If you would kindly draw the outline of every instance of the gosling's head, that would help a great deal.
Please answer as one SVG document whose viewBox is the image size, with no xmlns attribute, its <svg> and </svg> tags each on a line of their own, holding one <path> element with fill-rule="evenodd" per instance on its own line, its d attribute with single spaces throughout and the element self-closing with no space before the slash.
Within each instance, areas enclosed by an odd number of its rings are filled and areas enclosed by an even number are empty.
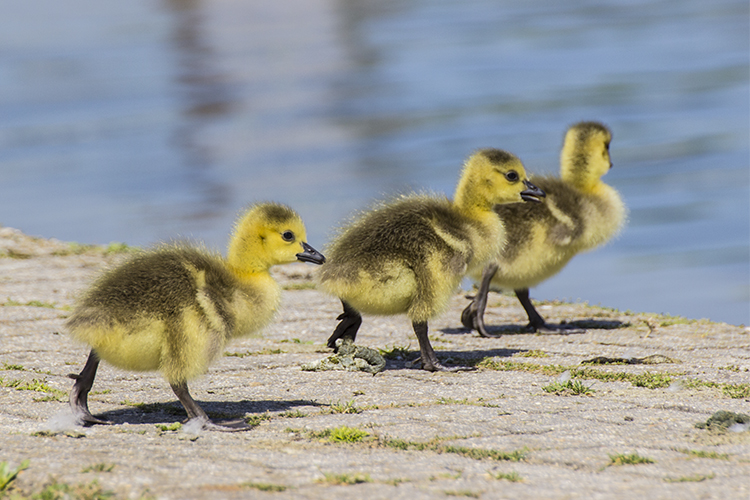
<svg viewBox="0 0 750 500">
<path fill-rule="evenodd" d="M 528 201 L 538 202 L 540 197 L 545 197 L 544 192 L 529 182 L 523 164 L 514 154 L 498 149 L 483 149 L 470 156 L 464 166 L 456 193 L 456 203 L 465 206 L 472 205 L 488 209 L 497 204 L 501 204 Z"/>
<path fill-rule="evenodd" d="M 561 177 L 567 182 L 583 190 L 589 190 L 599 183 L 601 177 L 608 172 L 612 165 L 609 152 L 609 147 L 612 137 L 610 130 L 603 124 L 596 122 L 581 122 L 570 127 L 566 133 L 561 153 Z"/>
<path fill-rule="evenodd" d="M 325 257 L 307 243 L 305 226 L 297 213 L 287 206 L 275 203 L 262 203 L 250 207 L 237 221 L 230 240 L 228 258 L 230 266 L 241 273 L 266 270 L 272 266 L 299 261 L 321 264 L 325 261 Z"/>
</svg>

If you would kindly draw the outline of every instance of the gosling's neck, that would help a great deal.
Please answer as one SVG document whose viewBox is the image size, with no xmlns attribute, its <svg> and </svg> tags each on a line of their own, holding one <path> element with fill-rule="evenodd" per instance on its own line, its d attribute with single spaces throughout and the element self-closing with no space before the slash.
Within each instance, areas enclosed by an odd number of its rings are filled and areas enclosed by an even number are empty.
<svg viewBox="0 0 750 500">
<path fill-rule="evenodd" d="M 602 177 L 608 172 L 611 166 L 608 155 L 603 158 L 588 153 L 575 142 L 572 146 L 567 138 L 560 156 L 560 176 L 562 180 L 582 193 L 597 196 L 605 195 L 610 188 L 602 181 Z"/>
<path fill-rule="evenodd" d="M 475 220 L 481 221 L 485 220 L 489 217 L 494 217 L 493 207 L 494 205 L 486 196 L 482 196 L 479 189 L 474 185 L 477 183 L 465 174 L 460 180 L 454 195 L 453 206 L 464 215 Z"/>
<path fill-rule="evenodd" d="M 478 195 L 471 184 L 462 179 L 455 193 L 453 205 L 459 212 L 476 223 L 476 232 L 471 238 L 473 242 L 473 255 L 470 267 L 482 266 L 489 260 L 500 252 L 506 241 L 505 228 L 501 219 L 493 210 L 494 205 L 485 197 Z"/>
<path fill-rule="evenodd" d="M 270 269 L 272 265 L 265 259 L 263 259 L 262 253 L 256 249 L 249 249 L 246 241 L 235 238 L 229 245 L 227 257 L 227 266 L 232 273 L 242 281 L 251 281 L 261 279 L 264 277 L 270 277 Z"/>
<path fill-rule="evenodd" d="M 596 197 L 607 197 L 613 189 L 605 183 L 599 177 L 592 179 L 584 178 L 568 175 L 569 176 L 563 175 L 562 178 L 568 184 L 576 188 L 579 192 Z"/>
</svg>

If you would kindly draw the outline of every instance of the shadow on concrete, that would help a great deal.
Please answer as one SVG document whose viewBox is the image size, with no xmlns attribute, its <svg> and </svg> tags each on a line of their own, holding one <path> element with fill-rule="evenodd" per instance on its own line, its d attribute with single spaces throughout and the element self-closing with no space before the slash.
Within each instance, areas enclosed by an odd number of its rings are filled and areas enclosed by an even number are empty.
<svg viewBox="0 0 750 500">
<path fill-rule="evenodd" d="M 629 327 L 632 324 L 616 320 L 605 320 L 583 319 L 568 322 L 558 323 L 547 323 L 551 327 L 575 328 L 587 330 L 609 330 Z M 534 332 L 532 328 L 525 325 L 485 325 L 487 332 L 492 335 L 520 335 L 524 334 L 541 335 L 568 335 L 586 332 L 564 332 L 550 334 Z M 447 335 L 473 334 L 474 330 L 463 328 L 446 328 L 437 330 Z"/>
<path fill-rule="evenodd" d="M 196 401 L 212 420 L 251 419 L 254 415 L 264 414 L 269 411 L 290 411 L 297 407 L 322 406 L 328 406 L 315 401 L 303 400 L 277 401 L 259 400 L 242 400 L 240 401 Z M 150 403 L 96 414 L 97 417 L 118 424 L 158 424 L 180 422 L 186 419 L 186 412 L 178 401 L 161 403 Z"/>
</svg>

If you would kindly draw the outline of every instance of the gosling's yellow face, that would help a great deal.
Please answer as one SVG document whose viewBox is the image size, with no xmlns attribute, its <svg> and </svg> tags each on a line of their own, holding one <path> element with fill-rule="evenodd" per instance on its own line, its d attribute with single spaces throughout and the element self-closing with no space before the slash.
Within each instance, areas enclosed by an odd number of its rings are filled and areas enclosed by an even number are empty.
<svg viewBox="0 0 750 500">
<path fill-rule="evenodd" d="M 475 171 L 471 174 L 477 177 L 478 182 L 475 186 L 478 192 L 482 193 L 491 204 L 498 204 L 528 201 L 538 202 L 540 197 L 545 197 L 544 192 L 529 182 L 524 166 L 517 157 L 505 151 L 496 149 L 484 149 L 473 155 L 469 160 L 467 167 Z"/>
<path fill-rule="evenodd" d="M 230 242 L 228 257 L 230 263 L 239 269 L 266 269 L 275 265 L 290 263 L 298 260 L 319 264 L 324 263 L 326 258 L 306 242 L 306 230 L 301 218 L 290 208 L 283 205 L 272 203 L 266 203 L 252 207 L 238 221 Z"/>
<path fill-rule="evenodd" d="M 269 257 L 269 261 L 273 265 L 289 263 L 299 260 L 312 263 L 321 264 L 325 262 L 325 257 L 306 242 L 306 230 L 300 218 L 292 218 L 282 221 L 268 222 L 261 231 L 262 245 Z"/>
</svg>

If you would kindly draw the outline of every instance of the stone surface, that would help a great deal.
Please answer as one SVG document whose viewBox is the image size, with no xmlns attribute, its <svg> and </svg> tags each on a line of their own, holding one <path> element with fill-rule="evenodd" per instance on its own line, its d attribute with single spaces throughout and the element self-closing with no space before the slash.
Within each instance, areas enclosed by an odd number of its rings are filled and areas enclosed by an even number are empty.
<svg viewBox="0 0 750 500">
<path fill-rule="evenodd" d="M 503 336 L 486 340 L 460 327 L 460 312 L 468 301 L 457 293 L 448 311 L 430 324 L 432 343 L 444 364 L 480 364 L 478 370 L 458 373 L 430 373 L 406 367 L 419 354 L 415 337 L 405 317 L 365 317 L 356 344 L 377 348 L 410 347 L 404 359 L 389 359 L 385 371 L 374 376 L 363 372 L 334 371 L 308 372 L 299 368 L 331 353 L 324 344 L 335 326 L 341 304 L 311 288 L 312 266 L 292 264 L 275 272 L 287 289 L 276 321 L 259 337 L 236 341 L 204 377 L 190 384 L 193 396 L 214 418 L 244 416 L 260 423 L 245 434 L 162 430 L 186 417 L 166 382 L 156 373 L 132 373 L 101 365 L 90 399 L 91 412 L 116 422 L 112 426 L 76 427 L 67 415 L 67 393 L 73 383 L 66 374 L 80 372 L 89 350 L 65 336 L 62 326 L 76 295 L 103 268 L 123 257 L 96 249 L 70 251 L 68 244 L 31 238 L 8 228 L 0 228 L 0 437 L 0 460 L 15 466 L 27 458 L 31 463 L 10 486 L 17 494 L 32 494 L 54 480 L 73 485 L 95 481 L 120 498 L 208 499 L 221 498 L 437 498 L 461 496 L 479 498 L 750 498 L 750 435 L 749 431 L 716 433 L 694 427 L 720 410 L 749 414 L 750 332 L 744 327 L 565 303 L 543 303 L 538 309 L 550 322 L 579 321 L 590 329 L 582 335 L 536 335 L 506 325 L 525 325 L 525 313 L 513 297 L 491 294 L 486 322 Z M 564 367 L 593 391 L 590 396 L 552 395 L 543 388 L 558 380 Z M 670 379 L 663 388 L 638 387 L 628 380 L 604 381 L 604 374 L 661 374 Z M 597 377 L 579 377 L 580 362 L 598 357 L 627 359 L 653 357 L 668 362 L 590 365 Z M 331 443 L 320 432 L 343 426 L 362 429 L 371 435 L 359 443 Z M 632 465 L 609 465 L 614 455 L 635 453 L 654 462 Z M 525 457 L 518 462 L 481 456 L 520 451 Z M 355 484 L 335 484 L 334 475 L 366 481 Z M 511 472 L 521 477 L 516 483 L 496 476 Z M 112 471 L 85 471 L 99 465 Z M 413 443 L 400 448 L 395 440 Z"/>
</svg>

